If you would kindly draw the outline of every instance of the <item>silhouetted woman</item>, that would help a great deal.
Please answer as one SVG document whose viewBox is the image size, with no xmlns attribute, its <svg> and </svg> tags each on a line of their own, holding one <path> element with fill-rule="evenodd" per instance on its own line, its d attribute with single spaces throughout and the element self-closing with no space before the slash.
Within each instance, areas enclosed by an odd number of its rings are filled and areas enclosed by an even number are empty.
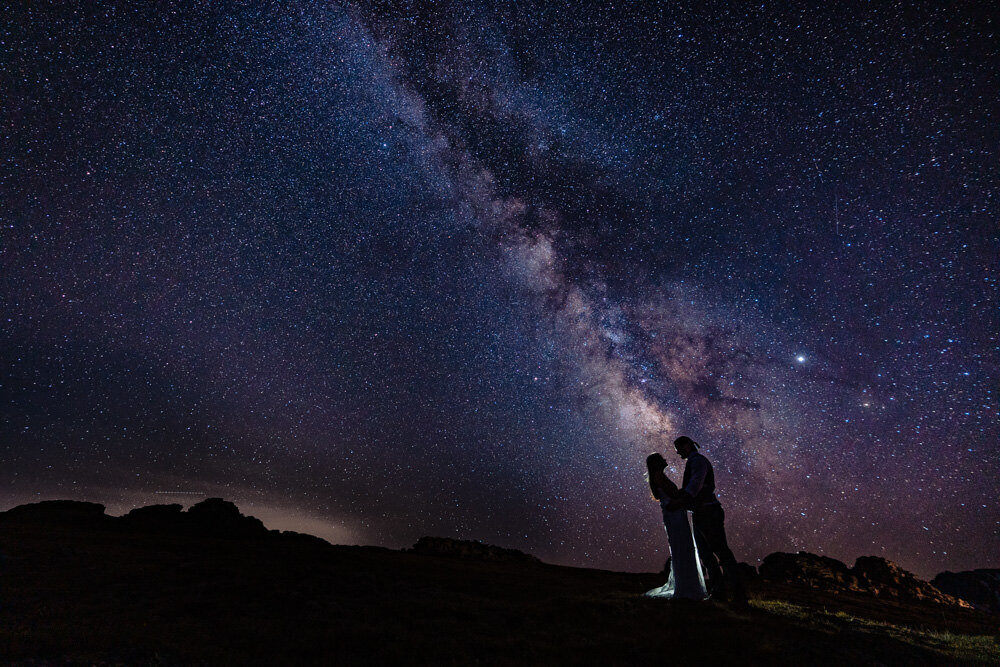
<svg viewBox="0 0 1000 667">
<path fill-rule="evenodd" d="M 678 488 L 665 474 L 667 464 L 662 454 L 654 453 L 648 456 L 646 462 L 648 480 L 653 497 L 660 501 L 664 524 L 671 553 L 670 572 L 667 584 L 647 592 L 646 596 L 702 600 L 707 597 L 704 580 L 686 509 L 667 510 L 667 505 L 680 494 Z"/>
</svg>

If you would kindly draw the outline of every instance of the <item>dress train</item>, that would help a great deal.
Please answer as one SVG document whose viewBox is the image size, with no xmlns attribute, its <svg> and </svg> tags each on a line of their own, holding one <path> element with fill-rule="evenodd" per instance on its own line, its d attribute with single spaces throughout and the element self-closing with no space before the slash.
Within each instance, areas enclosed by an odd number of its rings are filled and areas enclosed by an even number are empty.
<svg viewBox="0 0 1000 667">
<path fill-rule="evenodd" d="M 708 596 L 698 554 L 697 547 L 687 515 L 685 510 L 666 511 L 664 501 L 663 519 L 671 554 L 670 574 L 666 583 L 645 593 L 649 597 L 677 599 L 706 600 Z"/>
</svg>

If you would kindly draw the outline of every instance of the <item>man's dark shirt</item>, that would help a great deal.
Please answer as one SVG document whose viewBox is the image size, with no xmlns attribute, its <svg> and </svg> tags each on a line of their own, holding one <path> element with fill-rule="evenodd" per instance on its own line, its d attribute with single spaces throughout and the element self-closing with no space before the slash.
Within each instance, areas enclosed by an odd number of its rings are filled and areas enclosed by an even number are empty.
<svg viewBox="0 0 1000 667">
<path fill-rule="evenodd" d="M 689 504 L 692 508 L 706 504 L 719 503 L 714 493 L 715 487 L 714 471 L 708 459 L 697 451 L 693 451 L 688 455 L 683 477 L 682 489 L 692 499 Z"/>
</svg>

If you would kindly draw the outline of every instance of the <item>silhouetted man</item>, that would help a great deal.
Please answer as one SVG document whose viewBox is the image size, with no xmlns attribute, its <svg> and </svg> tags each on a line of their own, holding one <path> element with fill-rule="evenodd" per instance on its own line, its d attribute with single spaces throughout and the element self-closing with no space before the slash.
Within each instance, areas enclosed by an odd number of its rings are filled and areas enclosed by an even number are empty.
<svg viewBox="0 0 1000 667">
<path fill-rule="evenodd" d="M 705 559 L 712 585 L 711 595 L 720 596 L 727 587 L 733 604 L 740 607 L 747 607 L 747 597 L 740 577 L 736 560 L 728 545 L 724 525 L 724 510 L 715 495 L 715 485 L 714 472 L 708 459 L 698 451 L 698 444 L 688 436 L 681 436 L 674 441 L 675 451 L 686 463 L 680 495 L 668 505 L 668 509 L 686 508 L 692 511 L 693 528 L 698 549 Z"/>
</svg>

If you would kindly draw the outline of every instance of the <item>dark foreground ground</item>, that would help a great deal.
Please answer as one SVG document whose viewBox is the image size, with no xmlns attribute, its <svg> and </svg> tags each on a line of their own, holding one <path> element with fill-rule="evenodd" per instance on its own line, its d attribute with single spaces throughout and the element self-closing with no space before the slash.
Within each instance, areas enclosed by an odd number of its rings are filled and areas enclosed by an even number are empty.
<svg viewBox="0 0 1000 667">
<path fill-rule="evenodd" d="M 334 547 L 313 539 L 274 535 L 274 540 L 155 534 L 63 526 L 0 525 L 0 662 L 28 664 L 424 664 L 916 664 L 1000 664 L 996 615 L 929 605 L 901 605 L 860 595 L 825 594 L 798 587 L 755 584 L 751 609 L 740 614 L 714 603 L 684 603 L 644 599 L 640 593 L 662 583 L 661 575 L 627 574 L 525 562 L 490 562 L 359 547 Z"/>
</svg>

